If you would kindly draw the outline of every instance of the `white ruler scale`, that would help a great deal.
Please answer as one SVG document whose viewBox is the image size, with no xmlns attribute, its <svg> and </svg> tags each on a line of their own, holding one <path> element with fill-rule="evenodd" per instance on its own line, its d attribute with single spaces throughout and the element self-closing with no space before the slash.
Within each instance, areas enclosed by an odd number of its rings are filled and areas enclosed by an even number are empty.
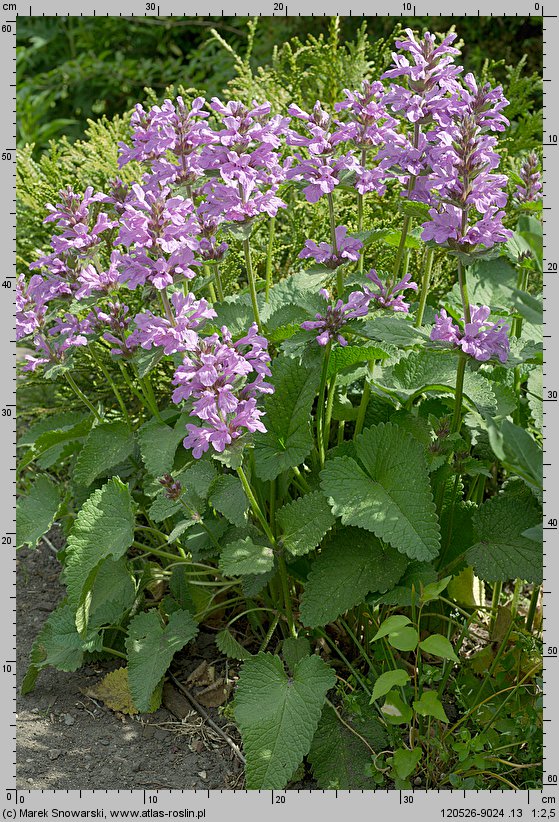
<svg viewBox="0 0 559 822">
<path fill-rule="evenodd" d="M 222 820 L 226 816 L 255 822 L 265 812 L 279 819 L 306 820 L 311 815 L 326 820 L 343 815 L 350 820 L 364 814 L 381 819 L 389 814 L 391 820 L 482 819 L 559 819 L 559 669 L 559 599 L 554 599 L 554 587 L 559 581 L 557 522 L 559 518 L 559 359 L 555 356 L 559 343 L 559 250 L 559 232 L 554 224 L 559 215 L 559 31 L 555 4 L 534 2 L 490 2 L 481 10 L 476 3 L 399 2 L 391 8 L 376 3 L 351 1 L 351 9 L 329 0 L 250 1 L 236 4 L 235 0 L 207 0 L 200 10 L 206 16 L 433 16 L 543 17 L 544 91 L 544 269 L 545 277 L 544 318 L 545 354 L 544 377 L 545 446 L 544 545 L 544 653 L 545 673 L 543 785 L 540 791 L 487 790 L 411 791 L 264 791 L 24 790 L 16 788 L 15 759 L 16 682 L 15 675 L 15 591 L 16 569 L 15 542 L 15 416 L 16 406 L 15 335 L 14 324 L 16 211 L 15 204 L 15 81 L 16 27 L 18 17 L 51 16 L 195 16 L 198 10 L 176 3 L 127 0 L 120 8 L 115 0 L 73 0 L 71 7 L 53 0 L 44 0 L 31 4 L 0 2 L 0 99 L 3 107 L 0 120 L 1 254 L 0 281 L 0 442 L 3 458 L 0 473 L 0 578 L 3 582 L 0 642 L 0 722 L 2 745 L 0 752 L 0 805 L 4 819 L 43 818 L 152 818 Z"/>
</svg>

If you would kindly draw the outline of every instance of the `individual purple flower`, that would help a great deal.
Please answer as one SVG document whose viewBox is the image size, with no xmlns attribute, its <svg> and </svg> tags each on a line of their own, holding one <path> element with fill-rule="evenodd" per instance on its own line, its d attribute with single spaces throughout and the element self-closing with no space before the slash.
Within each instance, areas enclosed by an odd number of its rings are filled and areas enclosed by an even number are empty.
<svg viewBox="0 0 559 822">
<path fill-rule="evenodd" d="M 316 340 L 322 347 L 336 340 L 340 345 L 346 346 L 347 342 L 340 332 L 343 327 L 349 320 L 365 316 L 368 312 L 369 302 L 368 296 L 362 292 L 351 292 L 346 304 L 339 298 L 335 304 L 329 304 L 324 315 L 319 313 L 315 314 L 315 320 L 302 322 L 301 326 L 302 330 L 319 331 Z M 330 295 L 326 289 L 321 289 L 319 293 L 324 299 L 330 303 Z"/>
<path fill-rule="evenodd" d="M 431 332 L 430 339 L 433 341 L 441 341 L 451 343 L 458 345 L 460 332 L 459 326 L 454 323 L 443 307 L 436 315 L 435 324 Z"/>
<path fill-rule="evenodd" d="M 536 152 L 531 152 L 523 163 L 520 169 L 519 176 L 522 183 L 517 185 L 515 194 L 516 200 L 520 203 L 535 202 L 542 199 L 542 184 L 538 158 Z"/>
<path fill-rule="evenodd" d="M 192 292 L 185 295 L 176 290 L 171 296 L 171 300 L 174 310 L 174 316 L 170 319 L 154 315 L 150 310 L 136 315 L 135 320 L 136 329 L 132 335 L 132 342 L 149 351 L 154 346 L 161 346 L 167 356 L 180 351 L 194 350 L 198 342 L 198 335 L 196 331 L 208 320 L 217 317 L 216 313 L 204 299 L 196 300 Z"/>
<path fill-rule="evenodd" d="M 244 433 L 266 430 L 260 419 L 263 413 L 256 406 L 256 397 L 260 394 L 273 392 L 274 388 L 263 379 L 271 373 L 269 369 L 270 356 L 267 349 L 267 340 L 258 333 L 257 326 L 253 324 L 246 335 L 234 343 L 231 334 L 225 326 L 221 328 L 221 335 L 215 334 L 205 338 L 200 337 L 185 353 L 183 362 L 176 370 L 173 382 L 177 387 L 172 396 L 175 404 L 188 399 L 192 404 L 191 415 L 199 418 L 201 425 L 190 424 L 186 425 L 188 434 L 184 441 L 185 448 L 192 449 L 194 458 L 198 458 L 212 446 L 217 452 L 221 452 Z"/>
<path fill-rule="evenodd" d="M 438 340 L 451 343 L 461 348 L 464 352 L 480 362 L 485 362 L 495 356 L 502 364 L 507 361 L 510 348 L 508 333 L 509 327 L 504 320 L 499 320 L 495 323 L 488 321 L 490 314 L 490 308 L 486 306 L 476 306 L 470 305 L 471 322 L 466 322 L 462 317 L 463 330 L 451 320 L 443 308 L 437 315 L 435 325 L 431 333 L 431 340 Z"/>
<path fill-rule="evenodd" d="M 317 244 L 311 240 L 306 240 L 304 249 L 298 255 L 300 259 L 310 258 L 330 269 L 334 269 L 345 263 L 359 260 L 361 247 L 363 247 L 363 243 L 358 239 L 347 235 L 347 227 L 343 226 L 338 226 L 335 230 L 337 253 L 334 251 L 333 246 L 328 243 L 324 242 Z"/>
<path fill-rule="evenodd" d="M 117 264 L 120 258 L 118 252 L 112 251 L 110 265 L 106 271 L 98 271 L 94 265 L 90 264 L 80 271 L 77 276 L 77 282 L 78 286 L 74 296 L 78 301 L 86 297 L 90 296 L 95 292 L 101 292 L 108 293 L 117 289 L 120 282 L 121 276 Z"/>
<path fill-rule="evenodd" d="M 393 285 L 383 283 L 374 268 L 366 275 L 376 286 L 378 290 L 374 291 L 365 286 L 364 291 L 370 301 L 375 301 L 384 308 L 398 312 L 409 313 L 409 304 L 404 301 L 402 292 L 408 289 L 417 291 L 418 287 L 416 283 L 411 280 L 411 274 L 407 273 L 397 284 Z"/>
</svg>

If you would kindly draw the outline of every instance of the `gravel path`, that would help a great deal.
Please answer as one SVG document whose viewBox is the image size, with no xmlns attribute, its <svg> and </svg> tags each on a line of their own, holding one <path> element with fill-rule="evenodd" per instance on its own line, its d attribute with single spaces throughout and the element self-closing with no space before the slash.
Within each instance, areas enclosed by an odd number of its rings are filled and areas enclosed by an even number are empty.
<svg viewBox="0 0 559 822">
<path fill-rule="evenodd" d="M 103 662 L 91 664 L 74 673 L 62 673 L 50 668 L 41 672 L 35 690 L 25 697 L 19 696 L 17 724 L 17 787 L 36 789 L 85 789 L 230 788 L 243 786 L 241 768 L 232 751 L 194 713 L 180 722 L 164 708 L 149 716 L 129 717 L 114 713 L 82 693 L 118 665 Z M 51 548 L 42 542 L 35 551 L 23 550 L 18 555 L 17 620 L 17 677 L 19 686 L 27 668 L 31 646 L 43 623 L 62 597 L 63 590 L 58 580 L 60 566 Z M 214 648 L 212 635 L 202 633 L 179 662 L 187 675 Z M 223 724 L 217 711 L 209 709 L 213 719 Z"/>
</svg>

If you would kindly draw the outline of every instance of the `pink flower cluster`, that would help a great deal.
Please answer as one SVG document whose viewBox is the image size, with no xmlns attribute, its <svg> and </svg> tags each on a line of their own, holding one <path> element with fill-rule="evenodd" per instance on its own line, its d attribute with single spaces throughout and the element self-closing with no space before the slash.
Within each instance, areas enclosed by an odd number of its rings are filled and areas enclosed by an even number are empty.
<svg viewBox="0 0 559 822">
<path fill-rule="evenodd" d="M 471 321 L 467 322 L 462 318 L 463 331 L 448 315 L 444 308 L 436 316 L 435 325 L 431 333 L 431 340 L 447 342 L 461 348 L 464 352 L 479 361 L 484 362 L 494 357 L 499 359 L 502 364 L 507 361 L 510 348 L 508 335 L 509 327 L 504 320 L 500 320 L 495 323 L 488 321 L 490 314 L 490 308 L 486 306 L 470 306 Z"/>
<path fill-rule="evenodd" d="M 186 424 L 188 434 L 184 441 L 185 448 L 192 449 L 194 458 L 198 458 L 211 447 L 219 453 L 246 432 L 267 431 L 260 419 L 264 413 L 257 408 L 257 397 L 263 393 L 273 393 L 273 387 L 264 379 L 271 374 L 269 368 L 270 356 L 267 349 L 267 340 L 258 334 L 257 325 L 253 324 L 245 336 L 235 342 L 225 325 L 221 330 L 221 336 L 216 334 L 203 338 L 194 334 L 184 346 L 185 355 L 183 362 L 176 370 L 173 382 L 177 387 L 171 397 L 176 404 L 184 400 L 192 402 L 191 415 L 198 417 L 202 425 Z"/>
</svg>

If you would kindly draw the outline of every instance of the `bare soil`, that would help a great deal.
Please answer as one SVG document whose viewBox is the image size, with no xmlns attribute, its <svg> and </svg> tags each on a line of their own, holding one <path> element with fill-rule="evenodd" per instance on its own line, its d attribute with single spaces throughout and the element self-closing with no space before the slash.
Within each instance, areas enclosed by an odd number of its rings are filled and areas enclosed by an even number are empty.
<svg viewBox="0 0 559 822">
<path fill-rule="evenodd" d="M 30 695 L 18 697 L 17 736 L 17 787 L 31 789 L 218 789 L 243 787 L 242 765 L 222 738 L 193 710 L 181 722 L 164 707 L 153 714 L 132 717 L 112 712 L 101 703 L 85 695 L 85 691 L 119 663 L 103 662 L 89 665 L 74 673 L 65 673 L 50 669 L 41 672 L 35 689 Z M 42 542 L 36 550 L 22 550 L 18 556 L 17 611 L 17 669 L 18 689 L 27 668 L 32 644 L 48 615 L 57 605 L 65 592 L 59 582 L 60 565 L 52 548 Z M 212 635 L 202 631 L 178 662 L 186 676 L 199 665 L 201 660 L 218 656 Z M 207 708 L 209 715 L 238 742 L 236 731 L 215 709 Z M 57 543 L 55 533 L 50 538 Z"/>
</svg>

